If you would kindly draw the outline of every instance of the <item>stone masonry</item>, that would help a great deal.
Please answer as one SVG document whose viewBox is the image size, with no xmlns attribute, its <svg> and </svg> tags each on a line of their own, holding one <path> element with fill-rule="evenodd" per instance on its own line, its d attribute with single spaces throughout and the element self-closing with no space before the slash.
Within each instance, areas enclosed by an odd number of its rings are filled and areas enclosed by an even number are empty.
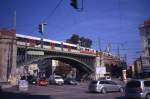
<svg viewBox="0 0 150 99">
<path fill-rule="evenodd" d="M 10 81 L 11 82 L 16 76 L 16 59 L 17 51 L 16 47 L 17 49 L 16 44 L 16 31 L 14 29 L 10 30 L 6 29 L 0 29 L 0 82 L 6 82 Z"/>
</svg>

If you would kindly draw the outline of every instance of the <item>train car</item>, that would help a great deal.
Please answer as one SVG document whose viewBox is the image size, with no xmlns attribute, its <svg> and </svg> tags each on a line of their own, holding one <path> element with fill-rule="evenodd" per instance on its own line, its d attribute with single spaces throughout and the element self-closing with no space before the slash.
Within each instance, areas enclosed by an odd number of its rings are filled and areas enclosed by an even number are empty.
<svg viewBox="0 0 150 99">
<path fill-rule="evenodd" d="M 94 49 L 83 47 L 82 47 L 78 45 L 68 43 L 64 42 L 56 41 L 47 39 L 43 39 L 43 48 L 53 50 L 61 51 L 70 52 L 77 53 L 92 54 L 96 54 L 96 50 Z M 40 49 L 41 45 L 41 38 L 37 37 L 29 36 L 20 34 L 16 34 L 17 40 L 17 45 L 27 46 L 32 47 L 39 47 Z"/>
<path fill-rule="evenodd" d="M 94 54 L 95 55 L 96 54 L 96 50 L 94 49 L 84 47 L 80 47 L 80 53 L 90 54 Z"/>
</svg>

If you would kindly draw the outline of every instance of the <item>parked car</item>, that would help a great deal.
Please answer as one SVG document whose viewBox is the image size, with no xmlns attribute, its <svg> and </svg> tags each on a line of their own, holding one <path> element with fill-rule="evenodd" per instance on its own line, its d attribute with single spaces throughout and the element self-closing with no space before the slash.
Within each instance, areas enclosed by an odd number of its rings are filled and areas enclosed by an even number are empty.
<svg viewBox="0 0 150 99">
<path fill-rule="evenodd" d="M 64 83 L 64 81 L 62 77 L 58 75 L 51 75 L 49 79 L 49 83 L 52 84 L 63 85 Z"/>
<path fill-rule="evenodd" d="M 99 81 L 93 80 L 95 81 L 91 81 L 88 87 L 88 90 L 91 92 L 99 92 L 100 94 L 100 92 L 104 94 L 108 92 L 112 92 L 117 91 L 123 92 L 124 90 L 124 89 L 120 84 L 119 86 L 116 82 L 109 80 L 97 80 Z"/>
<path fill-rule="evenodd" d="M 65 84 L 73 85 L 77 85 L 79 83 L 74 79 L 70 78 L 66 78 L 64 81 Z"/>
<path fill-rule="evenodd" d="M 109 76 L 105 76 L 105 80 L 111 80 L 111 77 Z"/>
<path fill-rule="evenodd" d="M 107 76 L 99 78 L 99 80 L 111 80 L 111 77 L 110 76 Z"/>
<path fill-rule="evenodd" d="M 44 77 L 40 78 L 37 80 L 37 85 L 42 86 L 47 86 L 49 83 L 49 81 Z"/>
<path fill-rule="evenodd" d="M 143 98 L 150 99 L 150 80 L 135 79 L 133 79 L 128 82 L 127 83 L 125 87 L 125 97 L 130 98 Z"/>
<path fill-rule="evenodd" d="M 27 77 L 27 80 L 29 84 L 36 85 L 37 83 L 37 78 L 33 76 L 31 76 L 31 75 Z"/>
</svg>

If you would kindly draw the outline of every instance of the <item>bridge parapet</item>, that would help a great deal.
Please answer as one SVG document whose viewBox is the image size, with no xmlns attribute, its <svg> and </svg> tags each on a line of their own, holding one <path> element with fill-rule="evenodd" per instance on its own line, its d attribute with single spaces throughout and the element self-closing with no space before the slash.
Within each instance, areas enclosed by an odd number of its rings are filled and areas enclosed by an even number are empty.
<svg viewBox="0 0 150 99">
<path fill-rule="evenodd" d="M 68 62 L 70 61 L 68 60 L 73 61 L 73 60 L 76 61 L 78 63 L 82 64 L 83 66 L 87 66 L 87 68 L 88 68 L 92 71 L 93 71 L 95 62 L 95 59 L 96 55 L 87 54 L 79 53 L 68 52 L 62 51 L 51 50 L 42 48 L 29 47 L 21 46 L 17 46 L 17 50 L 18 48 L 17 53 L 18 53 L 17 58 L 17 66 L 23 66 L 29 64 L 33 63 L 32 62 L 48 58 L 51 59 L 55 58 L 56 59 L 63 59 L 61 60 L 66 59 L 64 60 L 68 59 L 67 63 Z M 72 64 L 71 61 L 70 64 Z M 78 65 L 77 63 L 76 65 Z"/>
</svg>

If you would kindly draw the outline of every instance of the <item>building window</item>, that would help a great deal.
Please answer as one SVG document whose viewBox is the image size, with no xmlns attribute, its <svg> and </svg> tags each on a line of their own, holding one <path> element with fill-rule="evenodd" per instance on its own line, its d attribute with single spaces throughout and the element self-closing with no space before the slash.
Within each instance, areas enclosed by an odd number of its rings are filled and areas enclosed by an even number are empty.
<svg viewBox="0 0 150 99">
<path fill-rule="evenodd" d="M 148 58 L 148 64 L 150 64 L 150 58 Z"/>
<path fill-rule="evenodd" d="M 149 31 L 146 31 L 146 36 L 149 36 Z"/>
<path fill-rule="evenodd" d="M 148 53 L 150 56 L 150 48 L 148 48 Z"/>
<path fill-rule="evenodd" d="M 148 41 L 148 45 L 150 45 L 150 38 L 146 41 Z"/>
</svg>

